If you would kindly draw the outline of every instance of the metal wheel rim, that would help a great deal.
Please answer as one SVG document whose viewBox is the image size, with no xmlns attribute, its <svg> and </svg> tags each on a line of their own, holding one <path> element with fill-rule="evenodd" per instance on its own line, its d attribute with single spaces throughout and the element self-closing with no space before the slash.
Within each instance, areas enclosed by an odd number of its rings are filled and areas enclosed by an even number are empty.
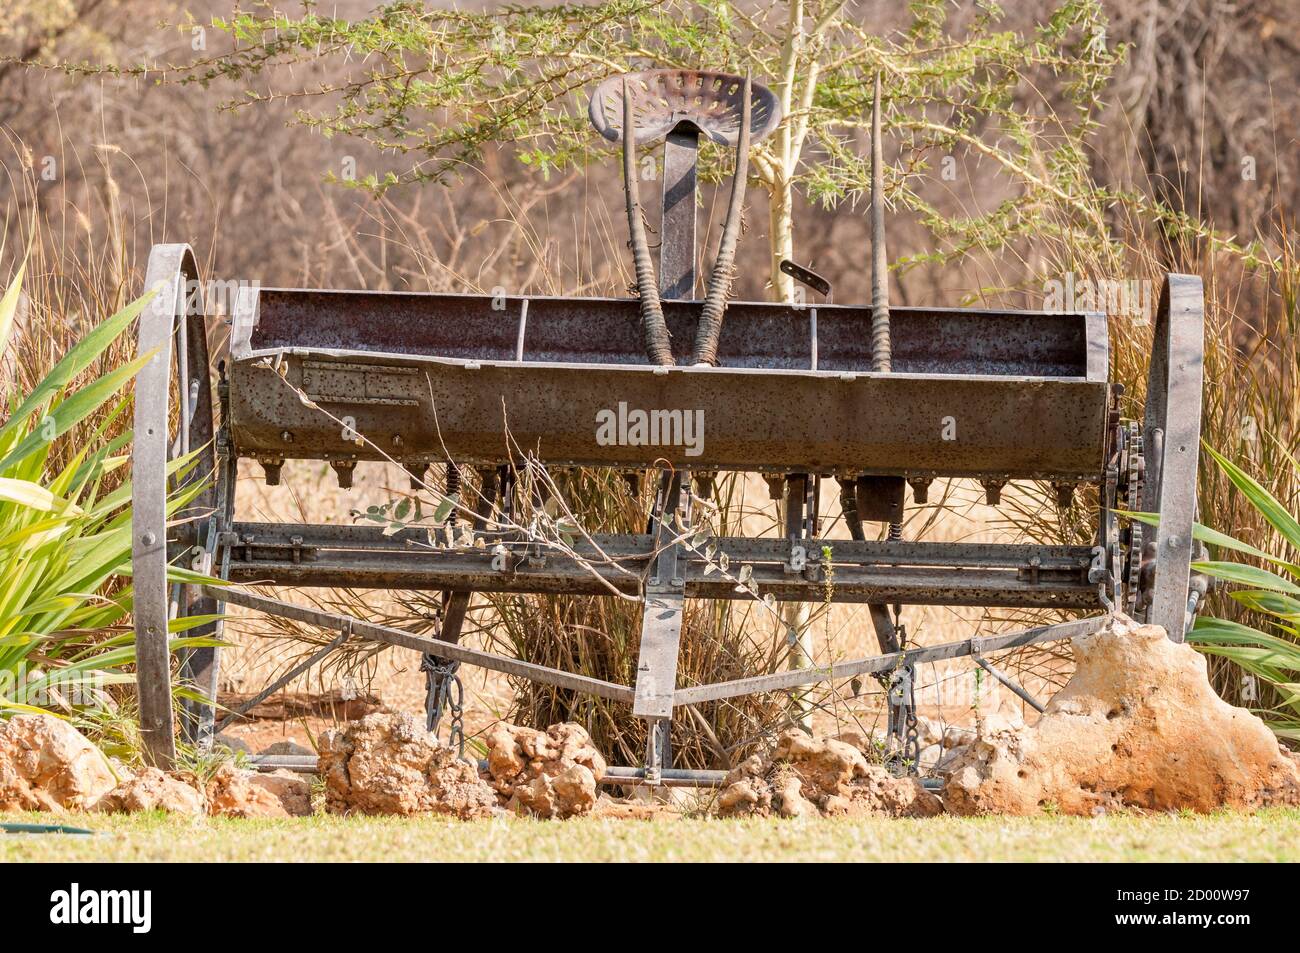
<svg viewBox="0 0 1300 953">
<path fill-rule="evenodd" d="M 1141 510 L 1158 514 L 1161 522 L 1153 531 L 1155 546 L 1155 577 L 1144 621 L 1163 626 L 1172 640 L 1183 641 L 1190 622 L 1189 591 L 1193 554 L 1203 377 L 1204 325 L 1203 287 L 1200 277 L 1170 273 L 1165 280 L 1156 316 L 1143 429 L 1143 444 L 1146 468 Z"/>
<path fill-rule="evenodd" d="M 202 525 L 216 506 L 214 420 L 204 312 L 196 262 L 188 245 L 155 245 L 150 255 L 144 288 L 155 293 L 139 321 L 138 353 L 155 353 L 137 377 L 132 460 L 133 498 L 132 520 L 134 595 L 133 611 L 137 651 L 137 689 L 146 753 L 155 764 L 169 765 L 175 758 L 168 624 L 174 617 L 212 612 L 216 605 L 193 586 L 167 583 L 167 563 L 181 558 L 187 566 L 201 538 Z M 168 523 L 166 508 L 169 492 L 194 480 L 208 480 L 208 485 Z M 166 473 L 171 460 L 190 451 L 198 451 L 195 465 L 178 483 Z M 177 408 L 177 429 L 174 436 L 170 429 L 173 381 L 182 402 Z M 210 650 L 197 650 L 183 659 L 183 667 L 193 670 L 198 653 Z M 204 634 L 203 627 L 186 634 Z"/>
</svg>

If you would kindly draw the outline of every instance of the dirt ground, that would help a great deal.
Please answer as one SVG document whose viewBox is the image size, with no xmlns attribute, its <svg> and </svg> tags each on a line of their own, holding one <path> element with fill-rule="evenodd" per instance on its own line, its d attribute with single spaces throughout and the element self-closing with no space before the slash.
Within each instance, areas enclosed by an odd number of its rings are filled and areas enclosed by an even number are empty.
<svg viewBox="0 0 1300 953">
<path fill-rule="evenodd" d="M 1164 862 L 1234 861 L 1281 862 L 1300 860 L 1300 810 L 1274 810 L 1252 815 L 1067 817 L 887 819 L 723 820 L 668 816 L 637 822 L 595 816 L 554 823 L 512 818 L 463 823 L 435 817 L 373 818 L 320 816 L 278 821 L 167 818 L 156 814 L 67 816 L 63 822 L 95 830 L 97 835 L 35 834 L 0 835 L 0 862 L 155 861 L 623 861 L 638 862 L 802 861 L 925 862 L 953 861 Z M 50 822 L 50 815 L 7 815 L 5 821 Z"/>
<path fill-rule="evenodd" d="M 237 497 L 239 519 L 349 523 L 351 511 L 388 500 L 406 489 L 406 473 L 382 464 L 359 464 L 352 490 L 341 490 L 327 464 L 292 460 L 284 466 L 281 486 L 266 487 L 257 463 L 242 460 Z M 923 667 L 918 680 L 918 711 L 939 726 L 972 724 L 976 711 L 1013 713 L 1033 721 L 1034 711 L 962 659 Z M 341 689 L 374 693 L 387 706 L 416 713 L 424 708 L 424 680 L 415 653 L 389 648 L 352 673 L 328 668 L 303 675 L 285 690 L 324 694 Z M 235 609 L 225 634 L 238 645 L 224 653 L 222 686 L 225 691 L 254 692 L 305 653 L 302 644 L 270 637 L 263 621 Z M 956 483 L 945 507 L 910 507 L 906 534 L 930 540 L 1015 540 L 994 509 L 985 506 L 978 487 Z M 933 644 L 1016 628 L 1032 622 L 977 608 L 907 607 L 902 618 L 915 644 Z M 877 653 L 866 607 L 838 604 L 817 617 L 811 627 L 818 664 Z M 461 672 L 466 691 L 466 727 L 468 735 L 480 734 L 508 712 L 512 692 L 503 676 L 467 666 Z M 857 699 L 831 695 L 814 717 L 814 730 L 822 734 L 883 728 L 884 718 L 879 694 Z M 255 752 L 280 739 L 310 746 L 312 737 L 336 722 L 329 718 L 307 718 L 284 722 L 261 721 L 232 727 L 227 733 L 243 741 Z M 1069 657 L 1047 649 L 1025 654 L 1021 681 L 1039 697 L 1049 697 L 1070 673 Z M 768 500 L 766 486 L 754 476 L 746 489 L 744 530 L 751 535 L 772 535 L 775 529 L 775 505 Z M 380 592 L 364 593 L 365 604 L 379 614 L 392 606 L 390 595 Z M 830 517 L 839 513 L 830 484 L 823 488 L 822 512 Z M 1007 487 L 1002 506 L 1015 505 L 1015 486 Z M 841 523 L 826 535 L 848 538 Z M 943 495 L 937 484 L 931 490 L 932 501 Z"/>
</svg>

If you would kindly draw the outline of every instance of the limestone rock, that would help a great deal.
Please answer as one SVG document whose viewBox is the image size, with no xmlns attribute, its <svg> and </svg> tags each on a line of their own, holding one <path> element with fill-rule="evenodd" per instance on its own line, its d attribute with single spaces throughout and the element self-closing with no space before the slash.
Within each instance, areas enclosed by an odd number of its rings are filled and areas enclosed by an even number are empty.
<svg viewBox="0 0 1300 953">
<path fill-rule="evenodd" d="M 117 781 L 104 754 L 69 723 L 51 716 L 23 714 L 0 722 L 0 810 L 36 810 L 87 809 L 118 785 Z"/>
<path fill-rule="evenodd" d="M 859 749 L 838 739 L 816 739 L 795 728 L 783 733 L 768 756 L 753 755 L 728 774 L 715 805 L 715 812 L 724 816 L 776 814 L 787 817 L 830 815 L 921 817 L 943 813 L 942 803 L 912 778 L 897 778 L 881 765 L 869 763 Z"/>
<path fill-rule="evenodd" d="M 149 767 L 125 781 L 103 796 L 93 807 L 95 811 L 109 813 L 131 813 L 145 811 L 161 811 L 171 814 L 197 816 L 205 814 L 204 798 L 197 788 L 178 777 L 170 775 L 155 767 Z"/>
<path fill-rule="evenodd" d="M 289 817 L 288 813 L 277 794 L 262 783 L 262 779 L 254 772 L 241 770 L 232 763 L 227 762 L 217 769 L 207 784 L 208 812 L 214 816 L 241 818 Z"/>
<path fill-rule="evenodd" d="M 257 772 L 248 779 L 252 784 L 269 792 L 278 799 L 283 810 L 290 816 L 310 816 L 313 812 L 311 801 L 311 785 L 305 776 L 285 770 L 278 770 L 270 773 Z"/>
<path fill-rule="evenodd" d="M 565 818 L 590 812 L 596 806 L 598 785 L 606 770 L 606 763 L 585 730 L 574 722 L 551 725 L 545 732 L 502 722 L 494 726 L 486 739 L 488 749 L 487 774 L 491 784 L 509 809 L 526 811 L 544 818 Z"/>
<path fill-rule="evenodd" d="M 492 789 L 478 777 L 477 767 L 461 759 L 456 751 L 443 745 L 406 713 L 375 712 L 338 730 L 325 731 L 319 738 L 320 773 L 325 780 L 327 808 L 333 812 L 412 815 L 422 813 L 448 814 L 463 818 L 483 817 L 492 814 L 497 802 Z"/>
<path fill-rule="evenodd" d="M 986 813 L 1033 814 L 1049 803 L 1063 813 L 1087 816 L 1114 808 L 1211 811 L 1224 807 L 1244 810 L 1300 803 L 1300 772 L 1261 719 L 1218 698 L 1208 681 L 1206 660 L 1189 645 L 1169 641 L 1163 629 L 1120 618 L 1109 629 L 1074 640 L 1076 671 L 1031 728 L 999 718 L 981 719 L 976 739 L 946 760 L 945 802 L 951 812 L 966 814 Z"/>
</svg>

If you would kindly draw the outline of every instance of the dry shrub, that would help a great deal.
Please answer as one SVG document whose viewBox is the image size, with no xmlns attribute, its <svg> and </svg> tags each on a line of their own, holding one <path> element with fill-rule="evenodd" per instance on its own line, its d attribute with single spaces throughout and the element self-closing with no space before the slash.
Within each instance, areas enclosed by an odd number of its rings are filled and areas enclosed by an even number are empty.
<svg viewBox="0 0 1300 953">
<path fill-rule="evenodd" d="M 496 624 L 484 632 L 504 652 L 537 663 L 627 685 L 635 683 L 642 603 L 613 597 L 553 595 L 545 596 L 490 596 Z M 687 600 L 684 614 L 678 672 L 680 687 L 774 672 L 787 662 L 787 652 L 767 635 L 769 627 L 746 625 L 753 602 Z M 678 767 L 724 768 L 739 760 L 755 742 L 791 721 L 790 699 L 784 695 L 759 695 L 678 709 L 672 728 L 673 764 Z M 646 723 L 632 716 L 630 705 L 512 678 L 516 701 L 509 718 L 517 723 L 541 727 L 566 720 L 582 724 L 613 763 L 640 764 L 645 759 Z M 561 493 L 589 529 L 612 533 L 645 532 L 655 473 L 642 474 L 642 491 L 634 496 L 617 473 L 580 469 L 555 478 Z M 719 506 L 711 532 L 733 534 L 740 516 L 740 481 L 730 478 L 719 481 Z"/>
</svg>

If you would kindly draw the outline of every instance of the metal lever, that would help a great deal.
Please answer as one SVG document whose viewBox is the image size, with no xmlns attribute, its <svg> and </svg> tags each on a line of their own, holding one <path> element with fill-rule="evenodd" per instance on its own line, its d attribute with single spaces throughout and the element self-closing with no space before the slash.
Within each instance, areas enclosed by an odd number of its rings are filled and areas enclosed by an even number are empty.
<svg viewBox="0 0 1300 953">
<path fill-rule="evenodd" d="M 816 291 L 830 301 L 832 296 L 832 285 L 826 278 L 806 267 L 798 264 L 788 259 L 783 259 L 779 265 L 780 271 L 806 286 Z"/>
</svg>

